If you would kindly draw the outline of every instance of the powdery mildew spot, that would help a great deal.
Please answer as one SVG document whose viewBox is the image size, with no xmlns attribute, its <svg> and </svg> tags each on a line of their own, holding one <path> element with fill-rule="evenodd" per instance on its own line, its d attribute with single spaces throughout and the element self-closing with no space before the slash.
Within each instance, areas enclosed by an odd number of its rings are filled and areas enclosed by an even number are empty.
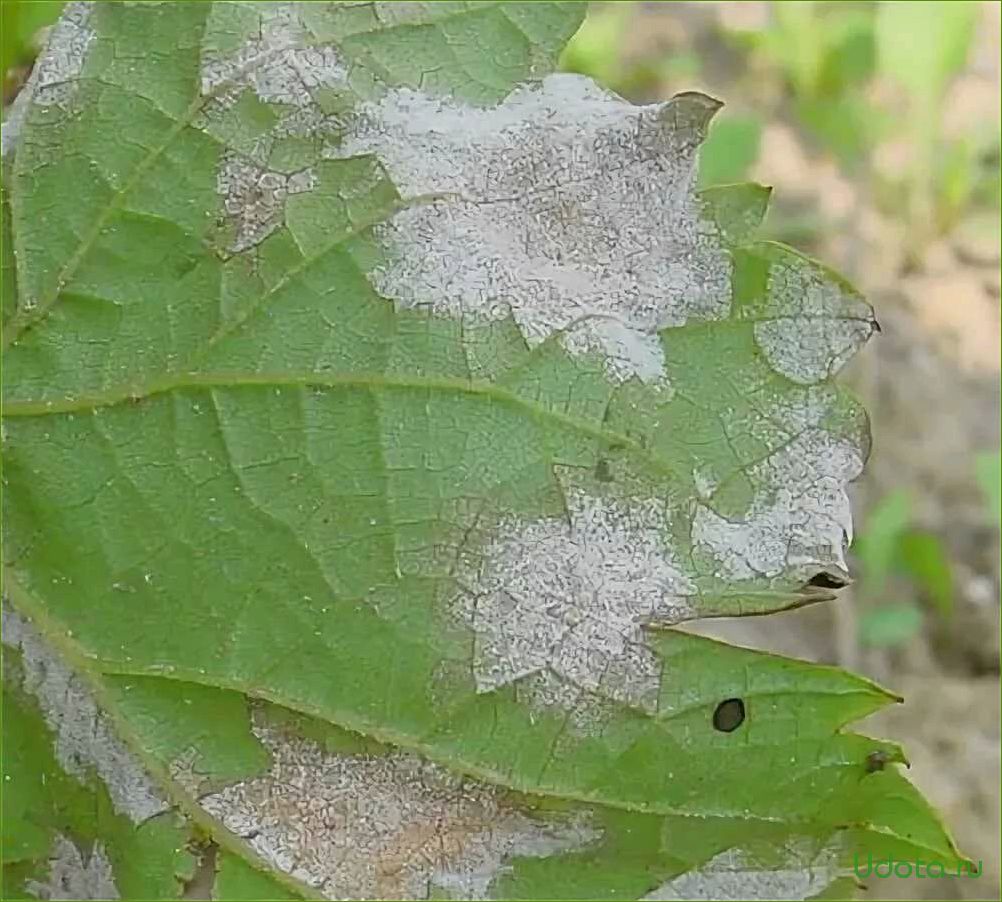
<svg viewBox="0 0 1002 902">
<path fill-rule="evenodd" d="M 565 732 L 581 736 L 594 736 L 617 710 L 617 703 L 590 691 L 584 689 L 549 669 L 534 673 L 519 680 L 517 684 L 517 699 L 528 708 L 530 723 L 534 723 L 536 714 L 560 712 Z"/>
<path fill-rule="evenodd" d="M 643 897 L 644 902 L 669 902 L 673 900 L 707 900 L 711 902 L 722 900 L 750 900 L 754 902 L 773 900 L 803 900 L 818 894 L 840 876 L 834 854 L 824 853 L 808 863 L 800 864 L 801 857 L 794 853 L 790 868 L 764 870 L 748 864 L 742 852 L 732 849 L 717 855 L 703 868 L 673 878 Z"/>
<path fill-rule="evenodd" d="M 864 464 L 858 446 L 845 439 L 839 439 L 820 429 L 808 429 L 764 461 L 752 467 L 747 475 L 759 490 L 747 516 L 738 521 L 725 519 L 703 504 L 698 507 L 692 528 L 693 544 L 708 549 L 720 564 L 715 576 L 731 581 L 791 574 L 808 578 L 822 565 L 846 573 L 845 549 L 852 536 L 851 508 L 845 485 L 859 475 Z"/>
<path fill-rule="evenodd" d="M 568 519 L 552 518 L 529 522 L 504 520 L 474 565 L 460 577 L 468 588 L 457 597 L 458 608 L 475 635 L 473 670 L 478 692 L 487 692 L 531 675 L 551 672 L 572 686 L 652 713 L 658 706 L 661 662 L 644 642 L 642 623 L 674 624 L 691 616 L 696 588 L 680 568 L 666 542 L 667 524 L 665 505 L 655 500 L 614 501 L 572 489 L 566 493 Z"/>
<path fill-rule="evenodd" d="M 838 390 L 832 385 L 823 383 L 800 388 L 796 390 L 770 396 L 766 403 L 772 418 L 782 423 L 794 433 L 821 426 L 826 418 L 832 416 L 838 401 Z"/>
<path fill-rule="evenodd" d="M 86 861 L 75 843 L 63 835 L 56 835 L 49 858 L 49 873 L 46 882 L 27 880 L 24 886 L 28 892 L 40 899 L 53 900 L 116 900 L 121 898 L 114 880 L 112 866 L 100 842 L 95 843 Z"/>
<path fill-rule="evenodd" d="M 772 265 L 768 282 L 768 295 L 782 310 L 782 315 L 755 323 L 754 330 L 756 341 L 775 370 L 798 384 L 806 385 L 819 382 L 833 376 L 871 336 L 875 328 L 872 311 L 867 305 L 805 261 L 798 261 L 797 267 Z"/>
<path fill-rule="evenodd" d="M 224 155 L 217 176 L 217 191 L 223 197 L 224 209 L 236 224 L 236 235 L 230 249 L 235 254 L 258 244 L 283 224 L 285 203 L 288 196 L 309 191 L 315 187 L 315 174 L 309 169 L 288 175 L 265 169 L 234 155 Z"/>
<path fill-rule="evenodd" d="M 112 726 L 84 684 L 48 647 L 30 624 L 5 606 L 2 613 L 2 639 L 4 644 L 21 650 L 24 673 L 23 689 L 36 698 L 47 725 L 54 735 L 55 756 L 64 770 L 86 783 L 90 780 L 90 769 L 94 769 L 106 786 L 115 810 L 138 824 L 167 810 L 169 806 L 144 770 L 117 736 Z"/>
<path fill-rule="evenodd" d="M 708 500 L 713 494 L 719 486 L 719 479 L 711 467 L 707 465 L 703 465 L 694 469 L 692 474 L 693 478 L 693 482 L 699 497 L 704 500 Z"/>
<path fill-rule="evenodd" d="M 197 766 L 200 756 L 195 746 L 190 746 L 178 756 L 169 762 L 168 770 L 171 780 L 191 795 L 197 797 L 202 793 L 207 779 L 205 774 L 201 773 Z"/>
<path fill-rule="evenodd" d="M 562 345 L 572 354 L 595 352 L 604 355 L 605 372 L 616 382 L 623 382 L 633 376 L 665 390 L 669 387 L 664 375 L 664 352 L 657 332 L 646 333 L 641 332 L 619 319 L 606 316 L 596 316 L 580 320 L 570 325 L 562 336 Z"/>
<path fill-rule="evenodd" d="M 301 22 L 298 4 L 289 2 L 254 2 L 239 4 L 248 12 L 259 17 L 258 34 L 235 52 L 225 54 L 210 50 L 203 54 L 201 73 L 201 91 L 206 95 L 218 91 L 223 95 L 231 90 L 252 87 L 259 98 L 263 101 L 303 108 L 313 106 L 312 91 L 319 87 L 344 85 L 347 72 L 334 48 L 328 45 L 309 46 L 309 34 Z"/>
<path fill-rule="evenodd" d="M 258 724 L 253 730 L 273 755 L 270 772 L 203 798 L 200 803 L 234 832 L 243 836 L 269 863 L 333 899 L 423 899 L 446 892 L 457 898 L 485 899 L 491 883 L 513 856 L 545 856 L 579 847 L 599 837 L 583 820 L 546 821 L 530 817 L 506 802 L 497 788 L 464 778 L 406 752 L 394 751 L 381 755 L 340 755 L 327 753 L 311 741 L 282 735 Z"/>
<path fill-rule="evenodd" d="M 45 51 L 41 54 L 33 72 L 33 99 L 36 104 L 44 106 L 63 105 L 71 98 L 77 80 L 81 75 L 88 50 L 96 35 L 87 25 L 93 6 L 91 2 L 75 2 L 67 5 L 50 34 Z"/>
<path fill-rule="evenodd" d="M 400 0 L 374 0 L 372 6 L 374 18 L 382 28 L 390 28 L 410 24 L 420 24 L 429 20 L 429 13 L 433 11 L 434 2 L 400 2 Z"/>
<path fill-rule="evenodd" d="M 235 52 L 222 53 L 209 49 L 202 54 L 201 87 L 208 100 L 196 123 L 203 127 L 222 115 L 250 88 L 261 101 L 273 104 L 280 117 L 274 127 L 256 138 L 250 148 L 243 148 L 244 156 L 230 152 L 222 155 L 217 176 L 217 190 L 224 200 L 224 209 L 237 225 L 237 235 L 229 250 L 236 254 L 260 243 L 282 225 L 287 196 L 315 188 L 315 176 L 309 168 L 290 174 L 269 169 L 268 162 L 277 139 L 287 136 L 308 136 L 334 133 L 336 121 L 323 113 L 314 96 L 319 88 L 344 86 L 347 71 L 333 46 L 308 44 L 310 37 L 301 21 L 298 3 L 248 3 L 240 7 L 259 22 L 255 36 Z"/>
<path fill-rule="evenodd" d="M 518 89 L 493 108 L 480 109 L 402 89 L 390 91 L 380 101 L 361 105 L 341 144 L 328 151 L 334 158 L 374 152 L 403 196 L 443 194 L 449 197 L 405 210 L 380 229 L 390 260 L 371 274 L 376 288 L 403 308 L 426 306 L 447 316 L 493 319 L 511 312 L 531 345 L 574 325 L 566 343 L 571 350 L 603 349 L 613 378 L 637 376 L 651 383 L 663 377 L 663 351 L 655 332 L 666 327 L 727 316 L 730 302 L 730 260 L 708 223 L 701 220 L 693 189 L 696 147 L 713 108 L 711 100 L 688 97 L 653 106 L 633 106 L 579 76 L 555 75 Z"/>
</svg>

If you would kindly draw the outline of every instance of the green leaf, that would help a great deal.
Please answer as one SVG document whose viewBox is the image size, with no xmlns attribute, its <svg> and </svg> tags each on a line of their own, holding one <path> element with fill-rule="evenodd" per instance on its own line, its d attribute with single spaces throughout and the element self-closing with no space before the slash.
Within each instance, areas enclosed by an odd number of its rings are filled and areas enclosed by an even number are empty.
<svg viewBox="0 0 1002 902">
<path fill-rule="evenodd" d="M 282 902 L 302 898 L 289 892 L 285 887 L 273 880 L 265 873 L 253 868 L 242 858 L 228 852 L 222 852 L 219 856 L 213 890 L 213 900 L 269 900 L 269 902 Z"/>
<path fill-rule="evenodd" d="M 16 267 L 11 238 L 10 210 L 8 200 L 8 193 L 5 187 L 0 184 L 0 283 L 4 287 L 0 297 L 0 314 L 4 326 L 16 310 L 17 301 L 16 282 Z"/>
<path fill-rule="evenodd" d="M 873 76 L 876 66 L 876 42 L 874 30 L 874 17 L 871 12 L 842 9 L 832 11 L 840 13 L 827 23 L 830 29 L 820 80 L 821 90 L 831 98 L 838 97 L 866 82 Z"/>
<path fill-rule="evenodd" d="M 956 193 L 957 187 L 949 183 L 956 178 L 956 172 L 939 172 L 945 155 L 941 138 L 942 106 L 950 80 L 963 68 L 971 46 L 977 19 L 977 5 L 966 0 L 947 2 L 905 2 L 880 5 L 877 14 L 878 68 L 883 75 L 894 80 L 905 89 L 907 98 L 907 126 L 911 139 L 911 162 L 907 173 L 908 193 L 907 205 L 913 242 L 919 249 L 940 228 L 948 226 L 955 212 L 950 209 L 951 192 Z"/>
<path fill-rule="evenodd" d="M 896 79 L 910 92 L 917 104 L 935 103 L 945 90 L 949 80 L 964 67 L 974 34 L 978 5 L 967 0 L 933 0 L 933 2 L 904 2 L 880 5 L 877 15 L 878 65 L 884 74 Z"/>
<path fill-rule="evenodd" d="M 912 530 L 901 536 L 899 547 L 900 564 L 903 570 L 913 578 L 941 616 L 948 619 L 952 616 L 954 607 L 952 570 L 946 548 L 938 536 L 924 531 Z"/>
<path fill-rule="evenodd" d="M 875 595 L 881 592 L 895 565 L 900 541 L 911 523 L 911 502 L 909 494 L 903 490 L 897 490 L 883 497 L 868 514 L 864 531 L 857 540 L 856 553 L 862 564 L 867 583 L 868 591 Z"/>
<path fill-rule="evenodd" d="M 740 182 L 746 178 L 750 169 L 758 161 L 761 136 L 761 124 L 757 118 L 750 116 L 725 116 L 714 123 L 700 151 L 699 164 L 699 184 L 704 187 L 723 183 Z"/>
<path fill-rule="evenodd" d="M 5 617 L 4 642 L 10 645 L 20 639 L 25 644 L 4 649 L 3 709 L 3 898 L 109 898 L 113 892 L 129 898 L 178 899 L 194 862 L 187 849 L 189 832 L 184 822 L 146 786 L 144 776 L 127 751 L 113 738 L 104 715 L 100 715 L 79 680 L 59 662 L 40 654 L 38 640 L 24 635 L 15 623 Z"/>
<path fill-rule="evenodd" d="M 747 183 L 734 185 L 720 185 L 704 189 L 700 193 L 700 199 L 705 206 L 707 217 L 716 222 L 728 244 L 738 246 L 753 239 L 766 214 L 772 189 L 757 184 Z"/>
<path fill-rule="evenodd" d="M 887 120 L 880 110 L 853 94 L 844 97 L 801 100 L 796 105 L 796 114 L 811 135 L 829 149 L 843 167 L 850 169 L 857 164 L 870 152 L 886 129 Z"/>
<path fill-rule="evenodd" d="M 41 646 L 73 670 L 157 789 L 195 825 L 204 875 L 214 848 L 221 895 L 347 897 L 637 897 L 751 876 L 778 892 L 814 896 L 844 871 L 853 848 L 923 848 L 952 861 L 957 851 L 930 811 L 866 767 L 872 754 L 903 761 L 896 747 L 844 730 L 895 697 L 855 675 L 715 643 L 675 628 L 699 617 L 766 613 L 832 597 L 823 586 L 846 580 L 847 483 L 861 472 L 868 439 L 865 413 L 833 378 L 874 329 L 872 311 L 853 288 L 817 262 L 754 236 L 768 193 L 741 184 L 695 194 L 696 151 L 720 102 L 695 93 L 637 108 L 574 75 L 545 76 L 584 14 L 581 4 L 161 4 L 74 5 L 61 20 L 26 92 L 8 187 L 17 294 L 4 331 L 4 584 L 21 626 L 30 618 Z M 124 887 L 129 869 L 113 862 L 111 878 Z"/>
<path fill-rule="evenodd" d="M 589 76 L 604 85 L 615 88 L 620 84 L 625 75 L 622 57 L 623 44 L 631 19 L 636 15 L 635 4 L 629 0 L 596 7 L 591 10 L 578 30 L 567 44 L 560 57 L 559 65 L 561 70 Z"/>
<path fill-rule="evenodd" d="M 860 619 L 860 638 L 863 644 L 872 647 L 895 647 L 905 645 L 915 637 L 921 629 L 924 615 L 919 607 L 910 603 L 890 603 L 879 605 L 865 612 Z"/>
<path fill-rule="evenodd" d="M 783 65 L 797 96 L 810 97 L 816 92 L 822 75 L 825 58 L 825 46 L 824 29 L 816 0 L 792 0 L 787 3 L 775 4 L 771 11 L 774 17 L 774 25 L 768 36 L 768 46 Z"/>
</svg>

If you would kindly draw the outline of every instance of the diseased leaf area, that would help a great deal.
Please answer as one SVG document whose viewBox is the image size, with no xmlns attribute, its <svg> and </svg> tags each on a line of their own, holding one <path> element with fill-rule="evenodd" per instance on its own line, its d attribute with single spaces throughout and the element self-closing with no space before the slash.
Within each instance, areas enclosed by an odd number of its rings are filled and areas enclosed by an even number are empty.
<svg viewBox="0 0 1002 902">
<path fill-rule="evenodd" d="M 694 190 L 698 146 L 719 103 L 696 93 L 635 107 L 581 77 L 548 74 L 584 12 L 583 4 L 535 3 L 89 3 L 69 5 L 21 98 L 4 163 L 4 540 L 5 570 L 4 897 L 406 898 L 745 898 L 809 898 L 840 881 L 854 852 L 951 860 L 958 854 L 934 815 L 898 771 L 899 749 L 843 729 L 894 697 L 845 672 L 720 644 L 676 628 L 702 616 L 761 614 L 827 598 L 848 579 L 844 555 L 851 528 L 846 486 L 863 468 L 869 436 L 864 412 L 832 379 L 876 327 L 869 306 L 821 264 L 754 237 L 769 195 L 751 184 Z"/>
</svg>

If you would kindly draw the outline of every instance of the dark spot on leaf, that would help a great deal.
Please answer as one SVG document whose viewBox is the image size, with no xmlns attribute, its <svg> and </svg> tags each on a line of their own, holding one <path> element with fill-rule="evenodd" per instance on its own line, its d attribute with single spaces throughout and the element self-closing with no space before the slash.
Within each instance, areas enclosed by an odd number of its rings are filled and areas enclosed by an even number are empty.
<svg viewBox="0 0 1002 902">
<path fill-rule="evenodd" d="M 600 458 L 597 463 L 595 470 L 595 478 L 602 482 L 611 482 L 614 480 L 610 469 L 608 460 L 604 458 Z"/>
<path fill-rule="evenodd" d="M 808 585 L 814 587 L 830 589 L 840 589 L 845 587 L 848 583 L 848 581 L 836 575 L 822 571 L 818 573 L 809 580 Z"/>
<path fill-rule="evenodd" d="M 721 702 L 714 711 L 712 723 L 715 729 L 722 732 L 732 732 L 742 724 L 745 718 L 745 706 L 743 700 L 739 698 L 730 698 Z"/>
</svg>

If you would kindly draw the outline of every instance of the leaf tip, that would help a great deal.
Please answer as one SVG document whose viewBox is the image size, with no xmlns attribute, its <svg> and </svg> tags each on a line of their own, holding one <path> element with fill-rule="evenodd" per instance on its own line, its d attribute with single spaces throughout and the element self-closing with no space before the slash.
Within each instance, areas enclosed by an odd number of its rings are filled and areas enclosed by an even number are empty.
<svg viewBox="0 0 1002 902">
<path fill-rule="evenodd" d="M 712 119 L 724 105 L 722 101 L 698 91 L 685 91 L 672 96 L 666 108 L 671 109 L 676 117 L 680 120 L 689 120 L 684 123 L 690 126 L 701 134 L 705 134 L 706 129 Z"/>
</svg>

